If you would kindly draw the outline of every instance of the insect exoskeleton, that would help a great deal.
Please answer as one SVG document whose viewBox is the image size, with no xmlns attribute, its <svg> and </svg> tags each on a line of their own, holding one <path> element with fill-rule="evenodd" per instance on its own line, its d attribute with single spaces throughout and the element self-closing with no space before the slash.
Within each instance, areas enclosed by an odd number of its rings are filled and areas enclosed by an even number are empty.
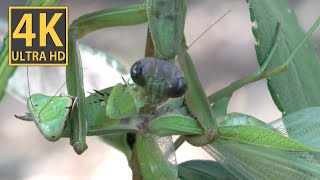
<svg viewBox="0 0 320 180">
<path fill-rule="evenodd" d="M 52 96 L 48 96 L 41 94 L 32 94 L 28 99 L 27 104 L 29 112 L 24 116 L 19 116 L 15 115 L 15 117 L 24 120 L 30 121 L 34 121 L 36 125 L 41 133 L 47 140 L 52 141 L 56 141 L 60 139 L 67 124 L 70 117 L 71 112 L 76 104 L 76 98 L 72 97 L 68 95 Z"/>
<path fill-rule="evenodd" d="M 151 96 L 150 99 L 151 102 L 156 103 L 162 102 L 168 98 L 176 98 L 184 95 L 187 90 L 187 82 L 181 71 L 175 65 L 163 60 L 152 57 L 147 57 L 138 61 L 132 65 L 130 73 L 133 81 L 139 86 L 144 88 L 146 95 Z"/>
</svg>

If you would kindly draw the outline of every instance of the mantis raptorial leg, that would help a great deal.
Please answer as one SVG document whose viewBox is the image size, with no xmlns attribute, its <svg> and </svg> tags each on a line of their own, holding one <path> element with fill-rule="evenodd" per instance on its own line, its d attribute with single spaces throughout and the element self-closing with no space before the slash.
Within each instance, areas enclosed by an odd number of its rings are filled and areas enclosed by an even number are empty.
<svg viewBox="0 0 320 180">
<path fill-rule="evenodd" d="M 71 142 L 76 152 L 79 154 L 83 153 L 87 148 L 85 141 L 87 133 L 87 119 L 85 118 L 86 106 L 84 100 L 84 96 L 83 77 L 81 61 L 80 56 L 77 49 L 77 39 L 78 39 L 95 30 L 112 26 L 129 25 L 142 23 L 147 21 L 143 5 L 134 5 L 127 7 L 121 8 L 117 8 L 95 12 L 81 17 L 77 19 L 71 24 L 69 32 L 69 46 L 70 50 L 69 54 L 70 64 L 67 69 L 67 85 L 69 94 L 78 97 L 79 102 L 79 106 L 76 110 L 75 115 L 72 119 L 72 126 L 73 136 L 71 138 Z"/>
<path fill-rule="evenodd" d="M 194 140 L 194 145 L 202 145 L 212 141 L 218 137 L 217 124 L 214 118 L 215 118 L 209 102 L 203 89 L 192 61 L 191 58 L 187 52 L 187 48 L 184 41 L 181 45 L 183 47 L 180 51 L 177 58 L 178 62 L 186 77 L 188 84 L 189 88 L 186 94 L 185 99 L 185 103 L 192 116 L 196 118 L 200 125 L 205 131 L 205 135 L 195 136 L 196 140 Z M 215 24 L 220 21 L 220 20 L 231 11 L 228 11 L 201 34 L 190 46 L 191 46 L 206 32 Z M 183 142 L 180 138 L 178 142 Z M 176 147 L 179 143 L 176 143 Z"/>
<path fill-rule="evenodd" d="M 75 40 L 70 33 L 69 38 L 69 65 L 66 69 L 67 88 L 70 95 L 78 98 L 78 107 L 74 111 L 73 115 L 71 118 L 71 122 L 73 134 L 70 138 L 70 143 L 73 147 L 76 153 L 80 154 L 87 149 L 87 145 L 85 141 L 87 133 L 87 121 L 85 117 L 85 108 L 86 110 L 85 101 L 85 96 L 83 82 L 83 78 L 82 65 L 80 59 L 79 51 L 77 46 L 77 42 Z"/>
<path fill-rule="evenodd" d="M 167 7 L 179 7 L 183 16 L 176 14 L 174 19 L 180 19 L 178 25 L 171 21 L 167 21 L 165 26 L 160 25 L 168 15 L 171 16 L 172 11 L 168 13 L 165 7 L 160 8 L 159 6 L 164 3 L 160 0 L 146 0 L 144 4 L 105 10 L 100 11 L 85 15 L 75 20 L 71 25 L 69 29 L 70 49 L 69 55 L 70 63 L 69 67 L 67 69 L 67 85 L 69 94 L 78 98 L 78 106 L 75 110 L 74 116 L 72 122 L 72 127 L 74 134 L 71 138 L 76 152 L 80 154 L 85 150 L 87 146 L 85 142 L 86 128 L 86 121 L 85 117 L 86 111 L 84 100 L 84 94 L 82 78 L 82 67 L 80 57 L 77 53 L 77 40 L 89 33 L 99 29 L 114 26 L 134 25 L 146 22 L 150 23 L 150 29 L 161 29 L 158 35 L 155 30 L 151 30 L 153 33 L 153 41 L 160 45 L 164 38 L 160 33 L 173 29 L 176 34 L 174 43 L 168 43 L 171 44 L 177 43 L 180 45 L 181 38 L 179 38 L 183 33 L 183 26 L 186 12 L 185 1 L 178 0 L 166 2 Z M 159 21 L 151 20 L 155 15 L 150 10 L 156 10 L 161 14 L 167 14 L 158 19 Z M 57 3 L 59 1 L 37 1 L 41 4 L 36 5 L 48 5 Z M 7 49 L 3 48 L 1 52 L 1 57 L 5 59 L 7 52 L 3 53 Z M 158 48 L 157 53 L 164 54 L 167 49 L 161 50 L 163 48 Z M 14 69 L 7 74 L 9 75 L 13 73 Z M 180 46 L 173 45 L 175 49 Z M 33 1 L 29 1 L 31 4 Z"/>
<path fill-rule="evenodd" d="M 81 154 L 86 148 L 85 139 L 86 125 L 84 117 L 85 108 L 84 101 L 84 94 L 82 78 L 82 73 L 80 57 L 76 55 L 76 46 L 76 40 L 82 37 L 88 33 L 103 28 L 114 26 L 132 25 L 137 24 L 143 23 L 148 21 L 147 14 L 147 10 L 156 10 L 158 5 L 162 1 L 158 0 L 155 1 L 151 0 L 147 0 L 145 4 L 128 6 L 128 7 L 117 8 L 95 12 L 81 17 L 76 20 L 71 24 L 70 29 L 70 45 L 71 53 L 69 53 L 69 59 L 78 62 L 74 62 L 77 66 L 78 70 L 71 68 L 67 68 L 67 79 L 72 79 L 69 77 L 74 75 L 79 80 L 75 81 L 67 81 L 68 90 L 70 95 L 78 97 L 79 105 L 73 118 L 74 133 L 73 142 L 76 152 Z M 183 27 L 177 26 L 171 22 L 167 22 L 167 26 L 160 26 L 165 29 L 160 29 L 160 37 L 158 37 L 157 33 L 153 33 L 153 41 L 158 43 L 158 39 L 162 37 L 161 33 L 169 29 L 175 29 L 180 28 L 180 31 L 174 31 L 181 35 L 183 34 Z M 153 15 L 150 11 L 148 14 L 151 29 L 159 28 L 154 26 L 158 26 L 157 21 L 152 20 Z M 184 1 L 175 0 L 165 3 L 169 6 L 175 7 L 174 4 L 185 3 Z M 180 5 L 176 7 L 181 7 L 184 14 L 182 17 L 182 22 L 184 25 L 185 11 L 185 6 L 180 6 Z M 161 15 L 165 9 L 158 8 Z M 160 23 L 164 23 L 161 19 Z M 162 55 L 161 50 L 157 50 L 161 53 Z M 77 88 L 78 90 L 73 89 Z M 170 27 L 168 26 L 170 23 Z M 154 30 L 150 31 L 154 32 Z"/>
<path fill-rule="evenodd" d="M 146 0 L 146 8 L 149 22 L 150 26 L 149 25 L 150 32 L 156 52 L 156 57 L 170 61 L 174 61 L 174 59 L 180 50 L 184 34 L 184 28 L 186 15 L 187 11 L 186 2 L 185 0 L 170 0 L 172 1 L 164 0 Z"/>
</svg>

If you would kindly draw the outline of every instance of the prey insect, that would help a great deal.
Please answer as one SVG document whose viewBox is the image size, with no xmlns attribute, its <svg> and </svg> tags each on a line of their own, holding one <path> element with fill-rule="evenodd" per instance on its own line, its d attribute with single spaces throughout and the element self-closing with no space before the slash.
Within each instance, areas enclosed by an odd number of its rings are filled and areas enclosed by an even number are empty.
<svg viewBox="0 0 320 180">
<path fill-rule="evenodd" d="M 148 102 L 156 104 L 157 103 L 162 102 L 169 98 L 175 98 L 180 97 L 186 93 L 187 89 L 187 82 L 183 75 L 178 68 L 174 65 L 164 60 L 154 58 L 148 57 L 138 61 L 132 65 L 130 73 L 132 80 L 138 85 L 143 88 L 146 94 L 154 94 L 146 100 Z"/>
<path fill-rule="evenodd" d="M 180 71 L 175 65 L 168 62 L 164 60 L 158 59 L 151 57 L 147 57 L 138 61 L 132 65 L 130 73 L 132 80 L 136 83 L 132 85 L 128 84 L 124 85 L 120 84 L 115 85 L 108 99 L 107 103 L 108 103 L 106 111 L 108 117 L 115 119 L 119 119 L 137 115 L 142 107 L 149 105 L 155 107 L 171 98 L 175 98 L 180 97 L 184 95 L 187 89 L 187 82 L 183 75 Z"/>
</svg>

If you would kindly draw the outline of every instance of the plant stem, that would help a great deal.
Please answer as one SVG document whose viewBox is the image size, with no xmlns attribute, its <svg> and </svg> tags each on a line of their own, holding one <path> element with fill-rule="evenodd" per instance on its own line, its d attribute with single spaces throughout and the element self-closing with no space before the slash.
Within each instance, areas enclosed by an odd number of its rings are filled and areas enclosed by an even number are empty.
<svg viewBox="0 0 320 180">
<path fill-rule="evenodd" d="M 174 143 L 174 147 L 176 152 L 177 150 L 185 141 L 185 137 L 183 136 L 179 136 L 178 138 Z"/>
<path fill-rule="evenodd" d="M 144 178 L 141 176 L 140 169 L 139 160 L 137 154 L 136 149 L 137 151 L 136 146 L 134 146 L 132 151 L 131 166 L 132 172 L 132 176 L 133 180 L 141 180 Z M 154 56 L 154 46 L 152 41 L 150 31 L 148 26 L 147 39 L 146 43 L 145 56 L 147 57 Z M 140 114 L 142 112 L 146 114 L 148 114 L 148 112 L 150 112 L 154 110 L 154 107 L 147 106 L 140 110 Z"/>
<path fill-rule="evenodd" d="M 135 180 L 142 180 L 143 178 L 140 174 L 140 169 L 139 162 L 137 156 L 137 154 L 135 146 L 134 147 L 132 151 L 131 166 L 130 165 L 132 172 L 132 179 Z"/>
</svg>

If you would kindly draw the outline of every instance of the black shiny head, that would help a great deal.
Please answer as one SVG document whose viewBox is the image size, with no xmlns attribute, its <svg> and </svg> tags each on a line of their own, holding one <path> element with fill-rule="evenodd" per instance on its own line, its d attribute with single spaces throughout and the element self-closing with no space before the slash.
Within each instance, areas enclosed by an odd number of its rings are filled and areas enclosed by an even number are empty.
<svg viewBox="0 0 320 180">
<path fill-rule="evenodd" d="M 132 80 L 138 85 L 144 87 L 146 84 L 146 80 L 144 76 L 143 75 L 143 71 L 144 65 L 143 61 L 138 61 L 132 65 L 130 72 Z"/>
<path fill-rule="evenodd" d="M 185 94 L 187 90 L 187 82 L 185 78 L 183 77 L 179 77 L 181 78 L 177 78 L 170 86 L 169 84 L 168 95 L 168 96 L 172 98 L 176 98 L 181 96 Z"/>
</svg>

